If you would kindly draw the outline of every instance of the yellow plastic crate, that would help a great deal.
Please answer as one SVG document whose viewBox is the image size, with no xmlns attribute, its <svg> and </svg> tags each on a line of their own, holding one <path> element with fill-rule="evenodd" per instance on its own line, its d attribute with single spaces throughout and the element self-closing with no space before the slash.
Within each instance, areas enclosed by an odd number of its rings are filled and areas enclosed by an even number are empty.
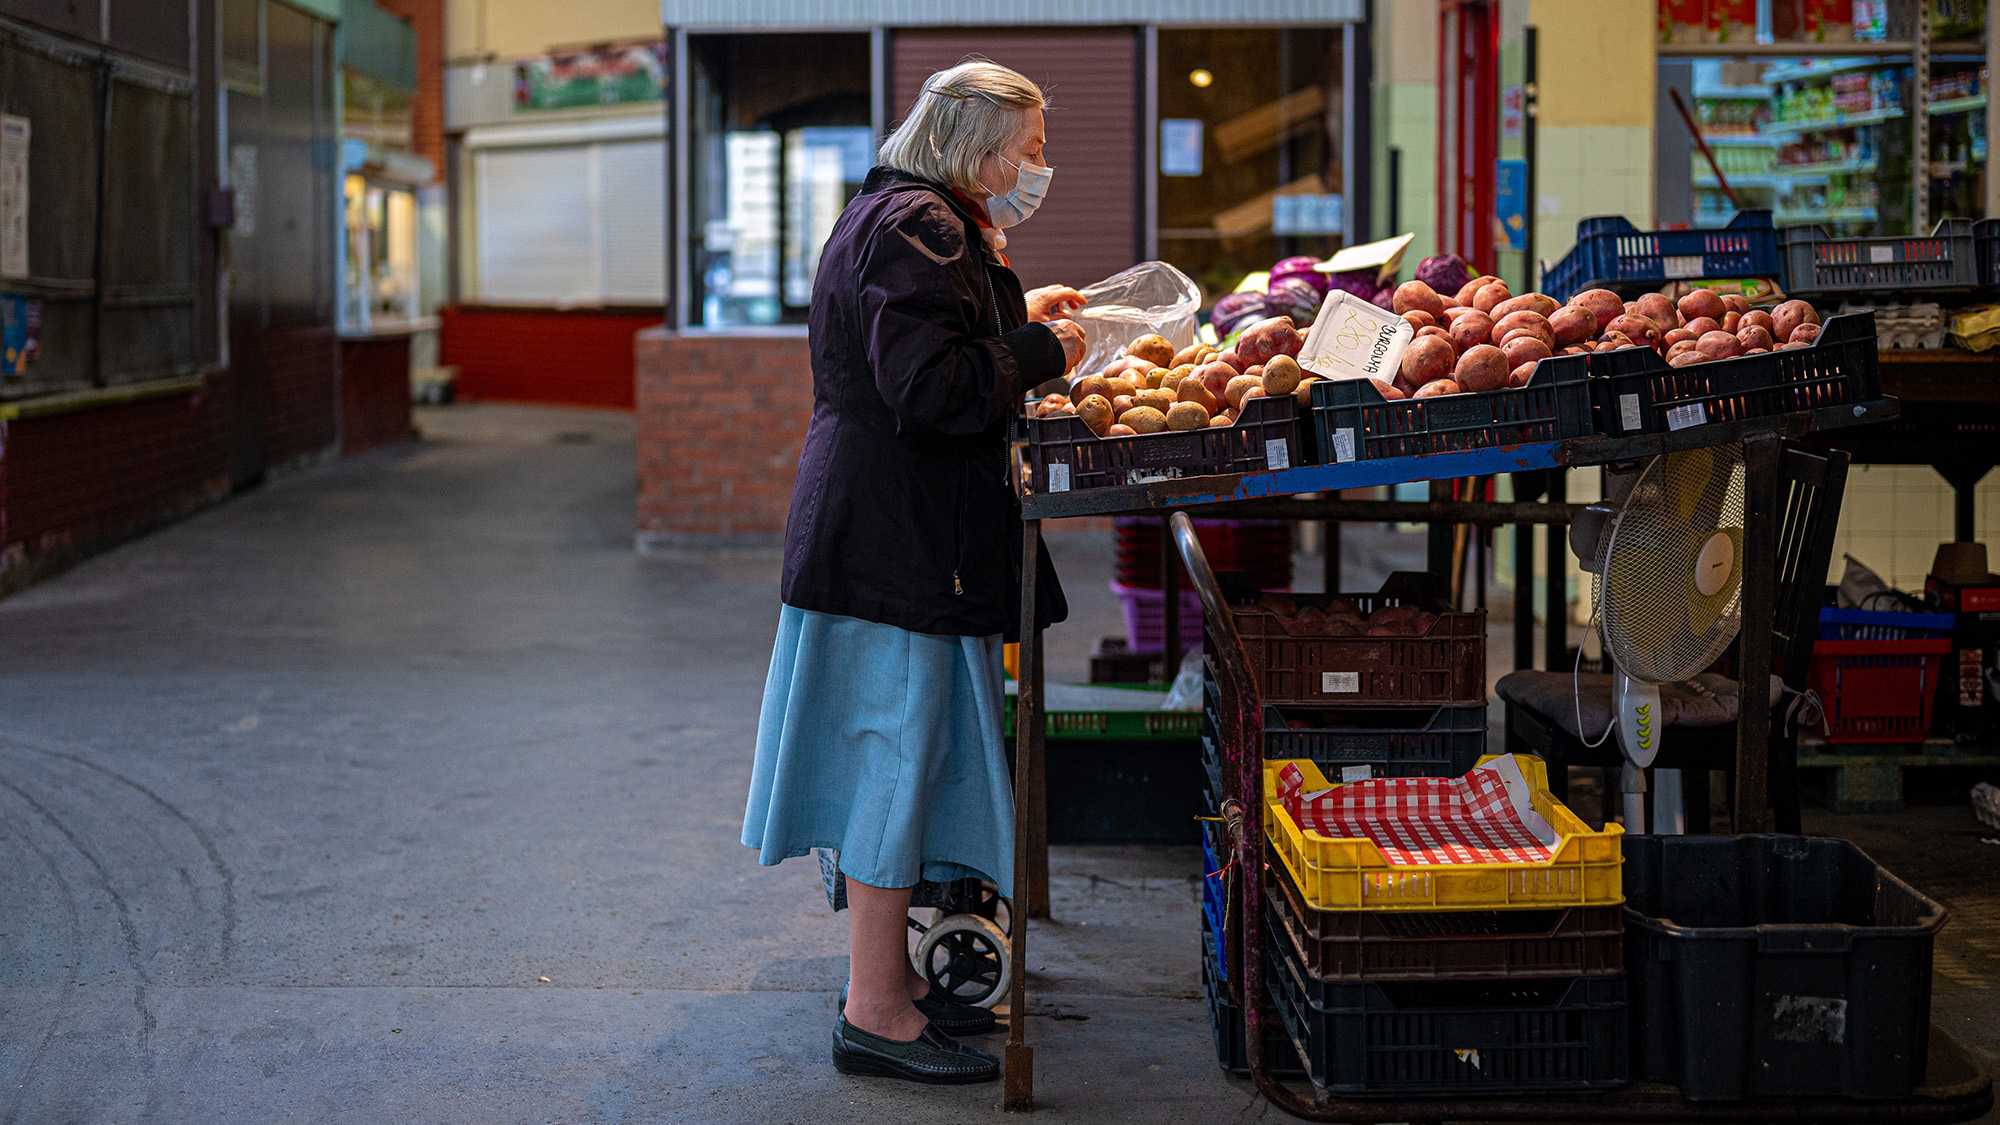
<svg viewBox="0 0 2000 1125">
<path fill-rule="evenodd" d="M 1277 775 L 1287 764 L 1299 767 L 1309 793 L 1335 787 L 1311 761 L 1274 760 L 1264 763 L 1265 836 L 1311 908 L 1319 910 L 1422 910 L 1522 909 L 1622 904 L 1621 826 L 1608 823 L 1602 832 L 1593 831 L 1548 792 L 1546 766 L 1537 758 L 1517 755 L 1517 762 L 1531 789 L 1531 804 L 1559 836 L 1551 860 L 1523 863 L 1391 866 L 1375 843 L 1366 839 L 1337 839 L 1301 829 L 1277 797 Z M 1499 756 L 1480 758 L 1481 765 Z"/>
</svg>

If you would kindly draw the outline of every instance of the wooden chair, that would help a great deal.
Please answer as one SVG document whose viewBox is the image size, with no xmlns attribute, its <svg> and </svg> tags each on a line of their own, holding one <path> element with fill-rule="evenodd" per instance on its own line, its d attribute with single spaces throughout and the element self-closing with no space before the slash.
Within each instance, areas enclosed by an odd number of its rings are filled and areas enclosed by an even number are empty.
<svg viewBox="0 0 2000 1125">
<path fill-rule="evenodd" d="M 1780 457 L 1782 522 L 1778 534 L 1774 605 L 1773 670 L 1792 691 L 1805 691 L 1850 455 L 1840 451 L 1810 452 L 1787 445 Z M 1709 829 L 1708 770 L 1734 771 L 1736 729 L 1733 722 L 1713 727 L 1669 726 L 1663 729 L 1661 749 L 1652 768 L 1681 769 L 1688 831 L 1705 834 Z M 1506 745 L 1509 752 L 1532 752 L 1549 762 L 1552 787 L 1566 788 L 1566 766 L 1619 768 L 1624 763 L 1615 733 L 1593 748 L 1547 715 L 1509 701 L 1506 707 Z M 1797 774 L 1797 723 L 1773 719 L 1769 741 L 1769 790 L 1775 828 L 1782 833 L 1800 833 L 1800 805 Z M 1612 808 L 1616 798 L 1606 793 L 1606 809 Z M 1558 670 L 1530 675 L 1570 675 Z"/>
</svg>

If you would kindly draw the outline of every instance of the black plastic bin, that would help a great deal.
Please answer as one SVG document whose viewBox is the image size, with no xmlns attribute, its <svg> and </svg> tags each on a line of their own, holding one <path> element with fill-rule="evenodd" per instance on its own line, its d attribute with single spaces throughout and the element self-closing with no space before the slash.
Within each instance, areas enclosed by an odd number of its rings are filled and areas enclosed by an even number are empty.
<svg viewBox="0 0 2000 1125">
<path fill-rule="evenodd" d="M 1598 1090 L 1625 1085 L 1629 1076 L 1626 981 L 1623 976 L 1554 978 L 1540 980 L 1319 982 L 1308 975 L 1276 909 L 1269 909 L 1267 987 L 1316 1087 L 1340 1093 L 1434 1095 Z"/>
<path fill-rule="evenodd" d="M 1946 916 L 1944 908 L 1887 872 L 1853 844 L 1832 838 L 1761 836 L 1627 836 L 1623 844 L 1627 967 L 1631 988 L 1636 1077 L 1678 1085 L 1692 1099 L 1805 1096 L 1907 1097 L 1922 1080 L 1927 1059 L 1933 940 Z"/>
<path fill-rule="evenodd" d="M 1214 1045 L 1221 1068 L 1232 1074 L 1245 1076 L 1249 1074 L 1246 1024 L 1242 1010 L 1231 1002 L 1226 984 L 1216 978 L 1213 967 L 1219 963 L 1219 939 L 1211 933 L 1204 921 L 1203 932 L 1204 953 L 1202 978 Z M 1279 1029 L 1280 1025 L 1274 1019 L 1266 1024 L 1265 1046 L 1267 1067 L 1273 1074 L 1284 1077 L 1302 1077 L 1305 1073 L 1292 1043 Z"/>
</svg>

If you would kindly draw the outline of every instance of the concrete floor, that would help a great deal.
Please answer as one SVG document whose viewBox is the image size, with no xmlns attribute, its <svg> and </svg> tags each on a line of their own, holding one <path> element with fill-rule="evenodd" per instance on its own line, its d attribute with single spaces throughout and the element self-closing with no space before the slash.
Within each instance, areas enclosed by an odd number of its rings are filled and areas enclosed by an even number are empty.
<svg viewBox="0 0 2000 1125">
<path fill-rule="evenodd" d="M 0 1122 L 749 1122 L 998 1119 L 999 1085 L 937 1089 L 835 1075 L 825 1042 L 845 964 L 845 920 L 830 914 L 809 860 L 762 870 L 737 842 L 757 706 L 776 613 L 774 552 L 633 554 L 630 418 L 608 413 L 465 405 L 421 412 L 425 439 L 277 483 L 94 560 L 0 606 Z M 1268 1115 L 1247 1086 L 1216 1071 L 1199 988 L 1198 855 L 1194 848 L 1057 848 L 1053 923 L 1031 931 L 1039 1120 L 1189 1122 Z M 1813 827 L 1873 833 L 1961 912 L 1939 950 L 1939 1014 L 1992 1050 L 1999 852 L 1949 816 L 1826 821 Z M 1118 628 L 1102 536 L 1055 536 L 1078 616 L 1049 640 L 1053 672 L 1079 678 L 1091 641 Z"/>
</svg>

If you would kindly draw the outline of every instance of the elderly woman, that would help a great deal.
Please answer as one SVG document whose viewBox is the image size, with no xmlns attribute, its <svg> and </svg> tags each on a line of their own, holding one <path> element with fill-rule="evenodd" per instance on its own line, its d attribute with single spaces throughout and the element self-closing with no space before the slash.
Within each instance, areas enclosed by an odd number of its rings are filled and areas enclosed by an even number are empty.
<svg viewBox="0 0 2000 1125">
<path fill-rule="evenodd" d="M 1076 290 L 1056 287 L 1025 294 L 1002 254 L 1004 230 L 1031 217 L 1048 190 L 1042 92 L 1022 75 L 990 62 L 968 62 L 932 76 L 832 232 L 819 264 L 809 320 L 815 399 L 788 520 L 778 636 L 767 680 L 742 839 L 768 865 L 817 849 L 837 849 L 850 911 L 850 974 L 831 1048 L 837 1070 L 943 1084 L 992 1080 L 998 1061 L 954 1037 L 992 1030 L 991 1013 L 933 994 L 908 959 L 905 923 L 915 883 L 980 877 L 1012 896 L 1011 784 L 1002 738 L 1002 640 L 1020 621 L 1020 518 L 1010 479 L 1006 424 L 1028 390 L 1069 370 L 1083 355 L 1083 331 L 1062 315 L 1083 302 Z M 1037 619 L 1047 625 L 1067 614 L 1060 589 L 1047 566 L 1038 575 Z"/>
</svg>

